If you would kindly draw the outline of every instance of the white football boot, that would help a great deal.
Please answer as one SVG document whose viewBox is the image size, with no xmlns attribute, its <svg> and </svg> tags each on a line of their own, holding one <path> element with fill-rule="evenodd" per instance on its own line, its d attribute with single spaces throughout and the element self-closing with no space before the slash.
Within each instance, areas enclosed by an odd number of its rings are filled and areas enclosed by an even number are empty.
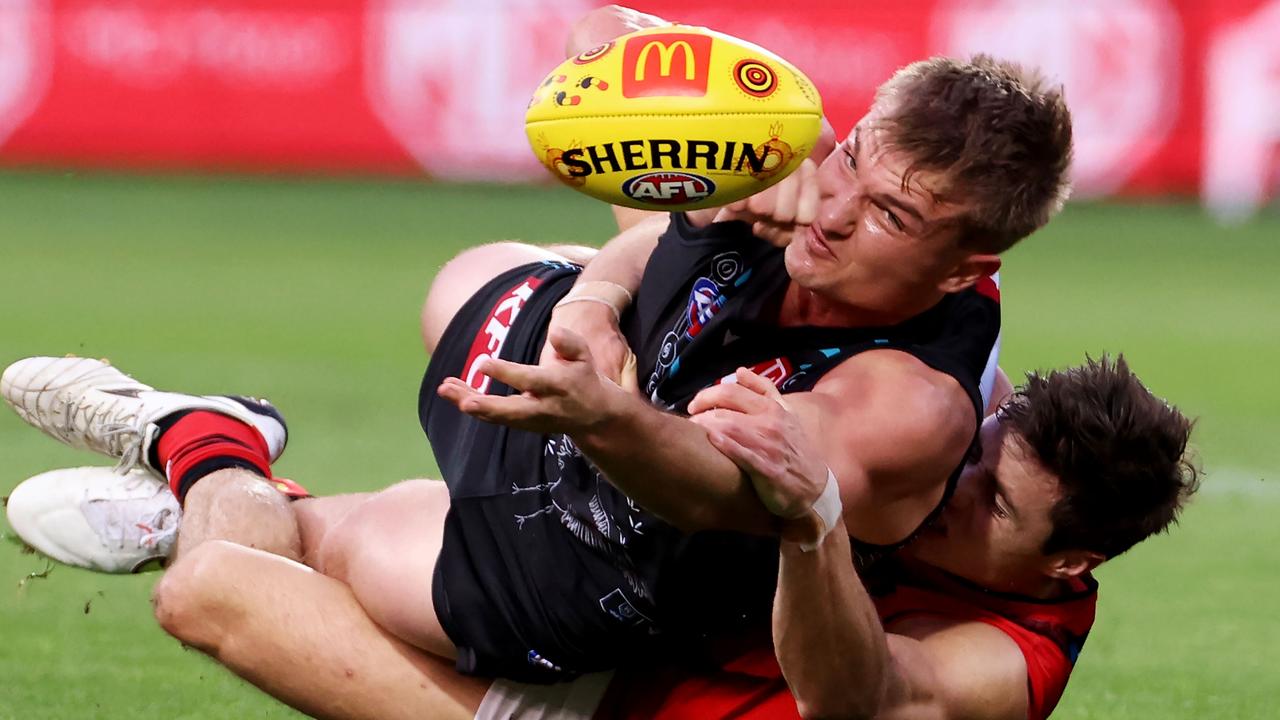
<svg viewBox="0 0 1280 720">
<path fill-rule="evenodd" d="M 163 480 L 163 468 L 152 467 L 148 461 L 151 448 L 158 435 L 156 422 L 176 412 L 200 410 L 221 413 L 252 425 L 264 436 L 273 462 L 282 453 L 287 441 L 287 428 L 281 415 L 268 402 L 236 396 L 199 396 L 159 391 L 122 373 L 104 361 L 71 357 L 32 357 L 12 363 L 0 377 L 0 394 L 25 421 L 58 440 L 73 447 L 95 451 L 117 459 L 117 472 L 124 473 L 135 468 L 146 468 Z"/>
<path fill-rule="evenodd" d="M 6 511 L 10 526 L 25 543 L 46 556 L 69 565 L 107 573 L 132 573 L 169 556 L 177 539 L 181 510 L 167 483 L 146 470 L 136 469 L 122 475 L 107 467 L 83 467 L 51 471 L 27 479 L 14 489 L 7 500 Z"/>
</svg>

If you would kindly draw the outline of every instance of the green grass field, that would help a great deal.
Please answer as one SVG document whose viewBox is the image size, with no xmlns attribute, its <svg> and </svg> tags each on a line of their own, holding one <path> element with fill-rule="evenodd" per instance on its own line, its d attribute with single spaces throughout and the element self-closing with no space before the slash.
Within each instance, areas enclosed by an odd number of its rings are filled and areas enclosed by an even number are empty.
<svg viewBox="0 0 1280 720">
<path fill-rule="evenodd" d="M 606 208 L 560 188 L 457 186 L 396 182 L 66 175 L 0 173 L 0 364 L 33 354 L 104 356 L 153 385 L 190 391 L 259 393 L 270 396 L 289 416 L 293 438 L 278 470 L 320 493 L 377 488 L 399 479 L 432 474 L 434 462 L 416 421 L 416 395 L 425 359 L 418 336 L 417 313 L 430 277 L 445 260 L 465 246 L 496 239 L 597 243 L 609 234 Z M 1280 683 L 1280 562 L 1280 442 L 1280 385 L 1274 377 L 1280 365 L 1280 219 L 1273 215 L 1243 227 L 1221 230 L 1191 207 L 1176 205 L 1078 205 L 1008 257 L 1003 282 L 1006 314 L 1003 364 L 1015 378 L 1024 369 L 1068 365 L 1091 353 L 1124 351 L 1152 388 L 1200 418 L 1196 441 L 1208 473 L 1202 495 L 1173 534 L 1152 540 L 1102 570 L 1101 614 L 1056 718 L 1124 720 L 1280 718 L 1276 705 Z M 107 577 L 56 566 L 45 578 L 24 579 L 47 568 L 45 561 L 0 543 L 0 718 L 281 718 L 297 716 L 164 635 L 152 622 L 146 597 L 158 575 Z M 99 462 L 43 438 L 7 411 L 0 413 L 0 492 L 41 470 Z"/>
</svg>

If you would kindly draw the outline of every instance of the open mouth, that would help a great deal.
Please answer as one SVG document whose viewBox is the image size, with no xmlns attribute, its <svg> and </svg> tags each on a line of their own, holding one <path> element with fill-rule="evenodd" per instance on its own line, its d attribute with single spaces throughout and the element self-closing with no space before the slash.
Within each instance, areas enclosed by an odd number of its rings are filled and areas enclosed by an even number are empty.
<svg viewBox="0 0 1280 720">
<path fill-rule="evenodd" d="M 810 254 L 816 256 L 824 257 L 828 259 L 835 259 L 835 255 L 828 244 L 824 234 L 820 227 L 815 224 L 808 226 L 809 231 L 806 240 L 806 246 Z"/>
</svg>

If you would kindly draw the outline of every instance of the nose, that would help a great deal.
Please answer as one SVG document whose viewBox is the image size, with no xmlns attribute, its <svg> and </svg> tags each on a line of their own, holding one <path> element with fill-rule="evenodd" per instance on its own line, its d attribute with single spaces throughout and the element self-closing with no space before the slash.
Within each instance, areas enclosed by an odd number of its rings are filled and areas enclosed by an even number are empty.
<svg viewBox="0 0 1280 720">
<path fill-rule="evenodd" d="M 862 192 L 860 183 L 854 178 L 849 177 L 841 167 L 825 167 L 829 163 L 842 161 L 843 152 L 838 150 L 824 165 L 819 174 L 820 203 L 818 213 L 818 223 L 828 238 L 843 239 L 853 235 L 859 221 Z"/>
</svg>

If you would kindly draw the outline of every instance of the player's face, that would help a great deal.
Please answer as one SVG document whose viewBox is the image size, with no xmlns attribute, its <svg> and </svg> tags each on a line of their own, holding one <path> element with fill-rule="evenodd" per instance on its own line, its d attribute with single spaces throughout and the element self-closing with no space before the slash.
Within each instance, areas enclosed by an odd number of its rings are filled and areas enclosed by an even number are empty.
<svg viewBox="0 0 1280 720">
<path fill-rule="evenodd" d="M 910 161 L 899 151 L 887 148 L 883 141 L 884 130 L 877 129 L 874 109 L 824 161 L 817 172 L 820 197 L 818 221 L 810 231 L 801 235 L 788 246 L 786 253 L 788 274 L 802 286 L 848 303 L 878 309 L 899 307 L 919 297 L 934 294 L 942 283 L 968 255 L 959 247 L 957 219 L 966 206 L 939 202 L 929 190 L 940 178 L 929 172 L 914 173 L 908 186 L 901 181 Z"/>
<path fill-rule="evenodd" d="M 1016 591 L 1033 588 L 1046 582 L 1051 559 L 1040 551 L 1052 530 L 1051 512 L 1059 496 L 1059 487 L 1056 477 L 1044 468 L 1016 435 L 1007 431 L 994 415 L 987 418 L 980 432 L 982 455 L 965 465 L 956 489 L 937 523 L 924 531 L 906 550 L 911 556 L 988 588 Z"/>
</svg>

